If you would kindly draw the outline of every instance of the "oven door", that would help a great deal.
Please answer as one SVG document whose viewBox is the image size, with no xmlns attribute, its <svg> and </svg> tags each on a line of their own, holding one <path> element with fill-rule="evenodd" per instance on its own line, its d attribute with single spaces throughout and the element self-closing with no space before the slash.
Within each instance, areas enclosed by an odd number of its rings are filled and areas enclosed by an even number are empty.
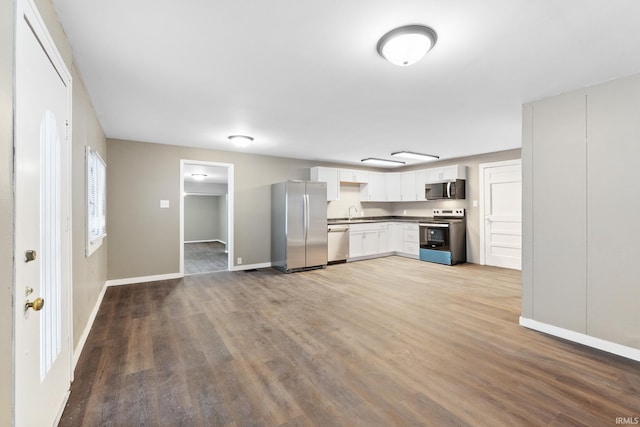
<svg viewBox="0 0 640 427">
<path fill-rule="evenodd" d="M 449 224 L 441 224 L 420 224 L 420 248 L 444 251 L 450 251 L 449 238 Z"/>
</svg>

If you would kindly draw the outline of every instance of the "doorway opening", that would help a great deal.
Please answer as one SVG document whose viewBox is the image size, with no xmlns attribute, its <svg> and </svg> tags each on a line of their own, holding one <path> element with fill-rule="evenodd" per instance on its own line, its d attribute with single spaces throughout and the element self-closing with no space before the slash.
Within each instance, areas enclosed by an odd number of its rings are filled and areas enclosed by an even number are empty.
<svg viewBox="0 0 640 427">
<path fill-rule="evenodd" d="M 232 265 L 233 253 L 233 164 L 187 160 L 182 159 L 181 164 L 181 183 L 180 220 L 181 224 L 180 233 L 180 272 L 184 275 L 188 275 L 224 271 L 228 271 Z"/>
</svg>

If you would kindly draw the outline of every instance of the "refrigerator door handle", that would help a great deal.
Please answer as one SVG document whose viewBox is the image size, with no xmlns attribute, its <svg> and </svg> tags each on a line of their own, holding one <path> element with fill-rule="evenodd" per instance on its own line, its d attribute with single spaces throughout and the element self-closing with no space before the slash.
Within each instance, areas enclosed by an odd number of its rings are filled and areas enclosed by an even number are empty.
<svg viewBox="0 0 640 427">
<path fill-rule="evenodd" d="M 303 198 L 304 202 L 303 210 L 304 220 L 304 240 L 306 243 L 308 233 L 310 217 L 309 219 L 309 198 L 308 194 L 304 194 Z"/>
</svg>

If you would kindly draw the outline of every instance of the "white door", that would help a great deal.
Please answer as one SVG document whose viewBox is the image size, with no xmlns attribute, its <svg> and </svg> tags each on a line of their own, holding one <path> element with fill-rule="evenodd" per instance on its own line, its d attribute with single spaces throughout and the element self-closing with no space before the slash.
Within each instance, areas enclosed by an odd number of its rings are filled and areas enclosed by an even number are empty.
<svg viewBox="0 0 640 427">
<path fill-rule="evenodd" d="M 52 426 L 64 404 L 71 383 L 70 318 L 70 194 L 69 190 L 70 176 L 68 128 L 71 78 L 55 50 L 33 5 L 25 0 L 18 3 L 16 49 L 15 216 L 15 325 L 14 360 L 15 426 Z M 39 298 L 44 301 L 42 308 L 37 311 Z M 28 308 L 26 302 L 36 302 L 34 307 Z"/>
<path fill-rule="evenodd" d="M 521 269 L 522 229 L 522 183 L 521 160 L 509 161 L 480 165 L 482 196 L 481 230 L 483 230 L 483 241 L 481 249 L 484 255 L 484 264 L 501 267 L 516 269 Z"/>
</svg>

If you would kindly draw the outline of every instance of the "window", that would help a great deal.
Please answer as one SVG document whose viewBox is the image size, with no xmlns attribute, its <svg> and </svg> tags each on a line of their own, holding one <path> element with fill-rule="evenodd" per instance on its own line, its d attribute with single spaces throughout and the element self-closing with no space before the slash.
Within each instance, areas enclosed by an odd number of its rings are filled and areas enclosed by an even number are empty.
<svg viewBox="0 0 640 427">
<path fill-rule="evenodd" d="M 97 151 L 86 146 L 87 170 L 87 235 L 86 256 L 88 257 L 101 246 L 103 238 L 106 236 L 106 167 L 105 163 Z"/>
</svg>

